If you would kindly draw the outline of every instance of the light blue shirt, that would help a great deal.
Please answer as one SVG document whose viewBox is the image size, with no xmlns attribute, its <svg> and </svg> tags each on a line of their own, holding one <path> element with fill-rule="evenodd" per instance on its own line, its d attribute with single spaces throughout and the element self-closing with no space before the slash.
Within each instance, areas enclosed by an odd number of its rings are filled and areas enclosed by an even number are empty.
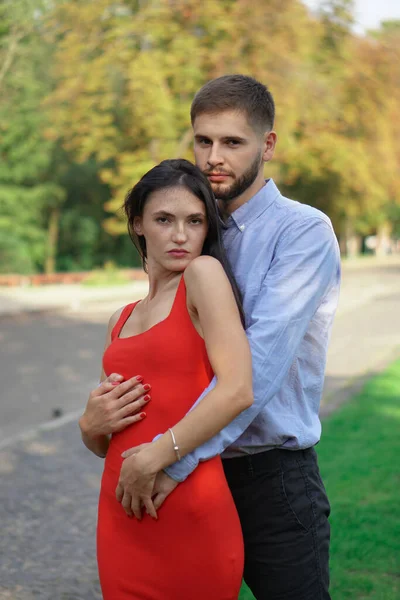
<svg viewBox="0 0 400 600">
<path fill-rule="evenodd" d="M 220 454 L 226 459 L 278 448 L 291 450 L 304 449 L 314 445 L 320 440 L 321 426 L 318 414 L 323 387 L 328 342 L 338 301 L 340 282 L 340 256 L 337 242 L 329 217 L 316 209 L 283 197 L 271 179 L 252 199 L 240 207 L 229 217 L 224 235 L 224 244 L 243 298 L 243 305 L 246 318 L 246 331 L 252 355 L 254 403 L 217 435 L 165 470 L 176 480 L 181 482 L 197 467 L 198 463 Z M 216 384 L 215 377 L 197 402 L 201 400 Z"/>
</svg>

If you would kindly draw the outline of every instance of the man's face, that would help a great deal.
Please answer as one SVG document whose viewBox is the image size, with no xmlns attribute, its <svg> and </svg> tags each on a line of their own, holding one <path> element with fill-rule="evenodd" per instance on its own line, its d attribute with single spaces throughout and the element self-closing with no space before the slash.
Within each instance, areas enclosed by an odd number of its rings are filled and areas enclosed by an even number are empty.
<svg viewBox="0 0 400 600">
<path fill-rule="evenodd" d="M 263 166 L 265 150 L 265 138 L 259 135 L 250 125 L 245 114 L 237 111 L 223 111 L 225 112 L 212 114 L 208 113 L 200 114 L 195 120 L 193 125 L 194 135 L 194 152 L 197 165 L 209 179 L 216 198 L 222 202 L 224 208 L 234 203 L 237 198 L 241 196 L 241 204 L 249 199 L 263 184 Z"/>
</svg>

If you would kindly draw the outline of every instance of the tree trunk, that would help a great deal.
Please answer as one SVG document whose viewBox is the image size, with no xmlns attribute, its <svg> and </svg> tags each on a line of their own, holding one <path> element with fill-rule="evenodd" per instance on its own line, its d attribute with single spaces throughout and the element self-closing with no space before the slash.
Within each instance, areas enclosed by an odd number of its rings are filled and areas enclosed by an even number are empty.
<svg viewBox="0 0 400 600">
<path fill-rule="evenodd" d="M 362 240 L 361 236 L 355 233 L 352 223 L 349 219 L 345 218 L 339 240 L 340 251 L 342 256 L 350 257 L 355 257 L 361 253 L 362 245 Z"/>
<path fill-rule="evenodd" d="M 59 234 L 60 207 L 55 207 L 51 209 L 48 226 L 47 249 L 47 253 L 45 263 L 45 274 L 51 274 L 55 272 L 55 262 L 58 242 Z"/>
<path fill-rule="evenodd" d="M 391 232 L 392 234 L 392 226 L 390 222 L 386 222 L 378 227 L 377 234 L 377 241 L 376 248 L 375 252 L 377 256 L 384 256 L 391 253 L 392 247 Z"/>
</svg>

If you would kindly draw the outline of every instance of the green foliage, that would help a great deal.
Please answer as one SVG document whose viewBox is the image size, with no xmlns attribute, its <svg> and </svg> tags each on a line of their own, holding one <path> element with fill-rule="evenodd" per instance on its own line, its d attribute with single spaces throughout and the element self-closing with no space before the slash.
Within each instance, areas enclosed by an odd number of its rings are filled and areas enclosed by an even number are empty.
<svg viewBox="0 0 400 600">
<path fill-rule="evenodd" d="M 46 239 L 45 231 L 41 224 L 43 220 L 43 206 L 49 192 L 48 188 L 50 184 L 45 184 L 26 188 L 22 186 L 0 184 L 0 237 L 3 241 L 0 263 L 0 269 L 1 273 L 14 272 L 28 273 L 36 271 L 43 262 L 44 258 Z M 9 240 L 9 248 L 7 248 L 7 240 Z"/>
<path fill-rule="evenodd" d="M 30 246 L 28 243 L 11 232 L 6 233 L 3 228 L 0 228 L 0 273 L 6 274 L 11 273 L 29 274 L 35 271 L 35 266 L 30 253 Z"/>
<path fill-rule="evenodd" d="M 386 210 L 385 216 L 387 221 L 391 224 L 392 234 L 394 239 L 400 240 L 400 205 L 395 203 L 396 202 L 392 202 L 387 205 Z"/>
<path fill-rule="evenodd" d="M 110 256 L 121 265 L 137 260 L 126 236 L 126 226 L 119 210 L 126 192 L 145 171 L 164 158 L 181 156 L 192 159 L 189 108 L 196 90 L 211 77 L 234 72 L 248 73 L 267 83 L 276 98 L 279 140 L 275 160 L 265 168 L 288 195 L 319 207 L 330 215 L 339 235 L 351 229 L 364 235 L 374 232 L 387 214 L 386 205 L 398 202 L 400 195 L 400 83 L 399 79 L 400 41 L 398 22 L 388 22 L 365 38 L 352 35 L 353 7 L 352 0 L 325 0 L 318 18 L 312 17 L 300 0 L 207 0 L 162 0 L 141 2 L 105 0 L 6 0 L 0 6 L 0 190 L 1 202 L 6 205 L 6 219 L 0 222 L 0 231 L 7 232 L 11 220 L 21 231 L 29 222 L 30 233 L 15 235 L 28 247 L 33 269 L 85 269 L 102 265 Z"/>
<path fill-rule="evenodd" d="M 47 118 L 40 108 L 41 101 L 50 88 L 44 75 L 45 63 L 49 56 L 47 47 L 38 39 L 37 20 L 43 7 L 43 2 L 30 3 L 24 0 L 5 2 L 1 8 L 5 25 L 0 38 L 0 212 L 0 236 L 4 239 L 9 236 L 10 249 L 2 253 L 1 271 L 14 270 L 25 272 L 43 268 L 46 257 L 47 241 L 47 210 L 63 201 L 65 192 L 53 177 L 52 168 L 53 145 L 42 136 Z"/>
</svg>

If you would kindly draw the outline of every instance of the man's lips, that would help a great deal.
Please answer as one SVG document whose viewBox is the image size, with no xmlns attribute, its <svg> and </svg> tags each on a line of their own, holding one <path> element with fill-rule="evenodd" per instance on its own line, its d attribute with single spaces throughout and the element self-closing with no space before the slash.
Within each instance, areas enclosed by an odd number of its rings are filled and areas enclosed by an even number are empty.
<svg viewBox="0 0 400 600">
<path fill-rule="evenodd" d="M 224 173 L 210 173 L 208 174 L 207 175 L 208 179 L 213 182 L 218 182 L 225 181 L 229 176 L 228 174 Z"/>
</svg>

